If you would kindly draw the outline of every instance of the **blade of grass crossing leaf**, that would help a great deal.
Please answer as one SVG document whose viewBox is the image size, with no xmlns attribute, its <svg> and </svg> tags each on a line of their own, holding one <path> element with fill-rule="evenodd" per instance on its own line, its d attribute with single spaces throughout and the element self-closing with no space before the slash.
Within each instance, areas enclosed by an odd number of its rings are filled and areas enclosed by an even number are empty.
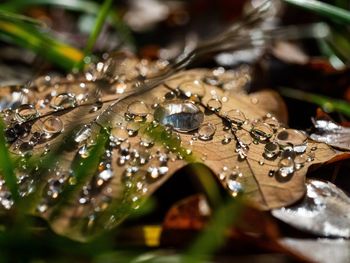
<svg viewBox="0 0 350 263">
<path fill-rule="evenodd" d="M 96 143 L 89 152 L 89 156 L 87 158 L 79 160 L 76 164 L 77 164 L 73 169 L 73 171 L 75 182 L 66 186 L 61 194 L 61 198 L 50 218 L 54 219 L 61 211 L 62 207 L 71 201 L 75 196 L 77 192 L 81 190 L 85 183 L 89 180 L 96 170 L 101 156 L 105 149 L 105 145 L 108 138 L 107 133 L 103 130 L 97 137 Z"/>
<path fill-rule="evenodd" d="M 281 94 L 287 97 L 300 100 L 305 101 L 316 104 L 320 106 L 327 112 L 334 112 L 334 111 L 345 114 L 345 115 L 350 116 L 350 103 L 346 102 L 346 101 L 329 98 L 330 97 L 315 94 L 306 92 L 299 90 L 287 88 L 281 88 L 280 90 Z"/>
<path fill-rule="evenodd" d="M 84 59 L 90 55 L 104 24 L 106 19 L 108 15 L 113 2 L 113 0 L 105 0 L 103 4 L 100 9 L 96 19 L 94 27 L 90 35 L 85 49 L 84 50 Z M 84 63 L 84 60 L 81 60 L 77 65 L 77 69 L 81 69 Z"/>
<path fill-rule="evenodd" d="M 10 157 L 10 156 L 6 143 L 4 133 L 5 127 L 1 119 L 0 122 L 0 169 L 2 173 L 2 175 L 5 181 L 6 185 L 11 193 L 12 197 L 15 202 L 17 202 L 19 198 L 18 188 L 16 174 L 15 176 L 14 170 L 14 166 Z"/>
<path fill-rule="evenodd" d="M 286 2 L 316 13 L 320 15 L 324 16 L 335 21 L 336 22 L 338 22 L 346 24 L 350 24 L 350 12 L 344 9 L 325 3 L 319 1 L 311 0 L 283 0 Z"/>
</svg>

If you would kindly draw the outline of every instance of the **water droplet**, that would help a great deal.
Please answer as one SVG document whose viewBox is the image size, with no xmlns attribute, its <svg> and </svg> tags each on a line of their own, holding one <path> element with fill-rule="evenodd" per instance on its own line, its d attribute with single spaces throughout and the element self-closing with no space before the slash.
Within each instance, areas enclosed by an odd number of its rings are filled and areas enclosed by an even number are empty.
<svg viewBox="0 0 350 263">
<path fill-rule="evenodd" d="M 261 122 L 258 121 L 253 124 L 251 131 L 252 136 L 257 140 L 260 141 L 265 141 L 272 137 L 273 133 L 273 131 L 271 127 L 268 124 Z"/>
<path fill-rule="evenodd" d="M 310 152 L 307 154 L 308 158 L 307 156 L 307 161 L 310 162 L 314 161 L 315 157 L 315 153 L 314 152 Z"/>
<path fill-rule="evenodd" d="M 102 102 L 98 101 L 94 103 L 90 111 L 89 112 L 91 113 L 96 112 L 100 109 L 102 108 L 103 104 Z"/>
<path fill-rule="evenodd" d="M 63 123 L 60 118 L 52 116 L 51 116 L 47 118 L 43 121 L 42 131 L 43 130 L 45 134 L 46 139 L 47 138 L 49 138 L 53 135 L 59 133 L 63 131 Z"/>
<path fill-rule="evenodd" d="M 233 131 L 235 135 L 236 136 L 240 146 L 247 146 L 251 144 L 252 142 L 253 141 L 251 136 L 250 133 L 244 130 L 236 130 L 238 131 Z"/>
<path fill-rule="evenodd" d="M 268 114 L 263 118 L 263 122 L 269 125 L 270 125 L 270 126 L 273 130 L 275 132 L 279 129 L 280 125 L 280 124 L 276 117 L 272 116 L 270 115 L 272 114 Z"/>
<path fill-rule="evenodd" d="M 91 128 L 88 126 L 86 125 L 76 133 L 75 136 L 74 140 L 78 143 L 82 143 L 82 142 L 87 140 L 92 134 Z"/>
<path fill-rule="evenodd" d="M 123 94 L 125 91 L 127 87 L 126 83 L 122 82 L 118 82 L 115 86 L 116 93 L 119 94 Z"/>
<path fill-rule="evenodd" d="M 145 147 L 148 148 L 152 147 L 154 145 L 154 141 L 152 137 L 147 134 L 143 134 L 141 138 L 140 139 L 140 145 Z"/>
<path fill-rule="evenodd" d="M 157 179 L 161 176 L 165 175 L 168 171 L 169 170 L 167 166 L 159 166 L 161 167 L 150 166 L 147 170 L 147 175 L 153 179 Z"/>
<path fill-rule="evenodd" d="M 259 102 L 258 98 L 254 97 L 253 97 L 250 99 L 251 103 L 255 105 L 259 103 Z"/>
<path fill-rule="evenodd" d="M 214 124 L 210 123 L 206 123 L 202 125 L 201 125 L 198 130 L 198 137 L 200 140 L 207 141 L 212 139 L 216 131 L 216 126 Z"/>
<path fill-rule="evenodd" d="M 128 139 L 129 135 L 127 130 L 123 127 L 116 127 L 111 130 L 110 139 L 112 141 L 118 143 L 118 142 L 122 142 Z"/>
<path fill-rule="evenodd" d="M 164 125 L 168 125 L 172 126 L 176 130 L 182 132 L 188 132 L 199 128 L 199 127 L 203 121 L 204 117 L 204 113 L 200 110 L 198 106 L 190 102 L 171 102 L 173 103 L 168 103 L 160 106 L 156 109 L 154 113 L 154 117 L 160 124 Z"/>
<path fill-rule="evenodd" d="M 53 109 L 58 110 L 60 110 L 76 106 L 76 99 L 74 95 L 70 93 L 61 93 L 51 99 L 50 105 Z"/>
<path fill-rule="evenodd" d="M 220 79 L 219 81 L 218 77 L 214 76 L 206 76 L 203 80 L 206 84 L 214 86 L 219 86 L 220 84 Z"/>
<path fill-rule="evenodd" d="M 195 80 L 193 81 L 186 81 L 180 84 L 178 88 L 185 96 L 189 98 L 193 96 L 198 97 L 196 98 L 201 98 L 205 95 L 205 91 L 203 83 L 202 84 L 199 80 Z"/>
<path fill-rule="evenodd" d="M 129 152 L 130 147 L 130 143 L 127 141 L 125 141 L 121 143 L 119 147 L 119 148 L 121 155 L 127 155 Z"/>
<path fill-rule="evenodd" d="M 87 158 L 89 155 L 89 149 L 87 145 L 85 143 L 79 150 L 78 152 L 82 158 Z"/>
<path fill-rule="evenodd" d="M 1 191 L 0 194 L 0 202 L 3 207 L 8 210 L 14 205 L 14 201 L 12 197 L 10 192 L 8 191 Z"/>
<path fill-rule="evenodd" d="M 149 109 L 147 105 L 142 101 L 134 101 L 128 105 L 127 110 L 125 114 L 126 118 L 130 120 L 141 121 L 145 121 L 147 116 L 149 113 Z"/>
<path fill-rule="evenodd" d="M 111 179 L 113 176 L 113 172 L 109 169 L 105 169 L 107 170 L 104 170 L 98 174 L 98 178 L 102 179 L 103 181 L 107 181 Z"/>
<path fill-rule="evenodd" d="M 243 186 L 236 180 L 240 177 L 242 177 L 242 173 L 237 169 L 233 169 L 235 170 L 230 171 L 227 177 L 226 178 L 226 184 L 231 193 L 232 196 L 236 196 L 241 192 L 243 192 Z"/>
<path fill-rule="evenodd" d="M 140 126 L 139 122 L 130 121 L 129 123 L 128 121 L 126 128 L 128 132 L 129 136 L 135 136 L 140 128 Z"/>
<path fill-rule="evenodd" d="M 224 117 L 225 117 L 228 119 L 232 126 L 232 128 L 238 128 L 242 126 L 246 120 L 244 113 L 237 109 L 224 113 Z"/>
<path fill-rule="evenodd" d="M 164 95 L 164 97 L 167 101 L 168 100 L 174 100 L 176 97 L 176 93 L 172 91 L 168 92 Z"/>
<path fill-rule="evenodd" d="M 38 112 L 33 105 L 29 104 L 21 104 L 15 111 L 15 116 L 17 120 L 21 122 L 25 122 L 33 119 L 39 115 Z"/>
<path fill-rule="evenodd" d="M 297 155 L 294 160 L 295 166 L 296 169 L 298 170 L 302 168 L 304 164 L 307 160 L 307 156 L 303 154 L 299 155 Z"/>
<path fill-rule="evenodd" d="M 285 129 L 280 131 L 279 131 L 276 136 L 276 142 L 283 147 L 287 147 L 291 145 L 292 146 L 294 151 L 298 153 L 304 153 L 307 147 L 307 136 L 303 133 L 300 131 L 293 129 Z"/>
<path fill-rule="evenodd" d="M 268 159 L 272 159 L 278 155 L 280 151 L 279 146 L 277 143 L 273 142 L 270 142 L 266 144 L 264 148 L 264 157 Z"/>
<path fill-rule="evenodd" d="M 226 145 L 227 144 L 231 142 L 232 138 L 231 136 L 226 134 L 225 136 L 224 134 L 224 138 L 222 140 L 222 144 Z"/>
<path fill-rule="evenodd" d="M 295 165 L 295 164 L 292 158 L 288 157 L 287 158 L 283 158 L 280 160 L 278 165 L 279 169 L 279 173 L 282 177 L 286 177 L 294 173 Z"/>
<path fill-rule="evenodd" d="M 221 110 L 222 106 L 222 104 L 220 100 L 216 99 L 211 99 L 207 102 L 207 106 L 209 110 L 215 112 L 219 112 Z"/>
</svg>

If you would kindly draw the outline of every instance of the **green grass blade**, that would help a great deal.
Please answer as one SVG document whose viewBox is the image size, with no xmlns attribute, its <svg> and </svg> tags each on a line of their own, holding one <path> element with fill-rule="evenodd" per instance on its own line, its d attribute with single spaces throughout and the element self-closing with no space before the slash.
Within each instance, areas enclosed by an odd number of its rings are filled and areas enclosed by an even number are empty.
<svg viewBox="0 0 350 263">
<path fill-rule="evenodd" d="M 18 189 L 17 180 L 14 170 L 14 166 L 12 161 L 7 147 L 4 133 L 5 129 L 5 127 L 2 120 L 0 120 L 0 169 L 2 173 L 3 178 L 4 178 L 6 185 L 11 193 L 13 199 L 16 203 L 18 201 L 19 197 Z"/>
<path fill-rule="evenodd" d="M 338 22 L 345 24 L 350 24 L 350 12 L 346 10 L 329 4 L 314 0 L 283 0 L 286 2 L 316 13 Z"/>
<path fill-rule="evenodd" d="M 305 101 L 316 104 L 320 106 L 327 112 L 338 112 L 350 117 L 350 103 L 347 102 L 343 100 L 334 99 L 329 97 L 306 92 L 299 90 L 287 88 L 281 88 L 280 91 L 282 95 L 291 98 L 299 100 Z"/>
<path fill-rule="evenodd" d="M 56 64 L 66 70 L 71 70 L 75 64 L 83 59 L 83 55 L 80 50 L 58 41 L 52 38 L 34 26 L 23 23 L 16 23 L 0 20 L 0 36 L 5 40 L 9 40 L 24 48 L 30 49 L 36 53 L 41 55 L 45 58 Z"/>
<path fill-rule="evenodd" d="M 82 12 L 92 14 L 96 14 L 99 9 L 99 5 L 96 3 L 91 1 L 75 0 L 15 0 L 13 1 L 9 1 L 5 3 L 0 4 L 0 9 L 15 12 L 20 12 L 24 9 L 31 6 L 39 5 L 43 5 L 58 6 L 68 10 Z"/>
<path fill-rule="evenodd" d="M 234 226 L 237 221 L 240 217 L 244 208 L 241 198 L 234 199 L 230 199 L 227 203 L 222 205 L 215 213 L 211 221 L 208 226 L 199 236 L 197 240 L 193 243 L 183 261 L 187 263 L 207 262 L 208 258 L 212 256 L 217 249 L 224 245 L 227 237 L 227 231 L 230 227 Z"/>
<path fill-rule="evenodd" d="M 26 8 L 32 6 L 41 5 L 59 7 L 71 11 L 82 12 L 86 14 L 95 15 L 97 16 L 101 8 L 100 5 L 92 1 L 76 0 L 15 0 L 0 4 L 0 9 L 5 11 L 18 12 L 22 11 Z M 132 47 L 135 47 L 135 42 L 129 28 L 122 20 L 116 11 L 117 10 L 110 9 L 108 19 L 120 35 L 121 39 L 127 44 Z"/>
<path fill-rule="evenodd" d="M 3 20 L 12 22 L 17 23 L 15 22 L 20 22 L 30 24 L 36 26 L 44 26 L 43 22 L 40 21 L 26 16 L 10 12 L 6 11 L 0 10 L 0 20 Z"/>
<path fill-rule="evenodd" d="M 73 172 L 76 183 L 67 185 L 61 194 L 61 198 L 55 208 L 51 215 L 51 219 L 55 219 L 56 216 L 60 214 L 62 208 L 71 201 L 80 190 L 81 190 L 84 185 L 91 177 L 97 169 L 100 159 L 100 158 L 103 153 L 105 149 L 105 145 L 108 138 L 107 132 L 103 130 L 98 136 L 96 140 L 96 143 L 89 152 L 89 156 L 86 158 L 81 158 L 76 164 L 73 168 Z"/>
<path fill-rule="evenodd" d="M 90 56 L 94 46 L 100 33 L 108 15 L 112 4 L 113 0 L 105 0 L 103 4 L 100 9 L 96 19 L 95 24 L 92 31 L 90 35 L 86 46 L 84 50 L 84 59 L 89 56 Z M 84 63 L 84 60 L 81 60 L 77 65 L 77 69 L 81 69 Z"/>
</svg>

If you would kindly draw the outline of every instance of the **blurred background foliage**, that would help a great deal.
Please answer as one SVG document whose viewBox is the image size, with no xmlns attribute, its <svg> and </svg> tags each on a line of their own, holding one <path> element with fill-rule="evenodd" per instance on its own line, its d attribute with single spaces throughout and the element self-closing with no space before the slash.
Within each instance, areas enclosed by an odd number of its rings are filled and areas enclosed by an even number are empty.
<svg viewBox="0 0 350 263">
<path fill-rule="evenodd" d="M 88 64 L 104 57 L 106 53 L 121 50 L 131 51 L 144 59 L 171 59 L 200 39 L 206 39 L 217 34 L 237 19 L 244 10 L 257 4 L 259 0 L 219 0 L 215 1 L 203 0 L 177 1 L 153 0 L 89 1 L 81 0 L 12 0 L 0 2 L 0 82 L 2 86 L 10 84 L 25 84 L 36 76 L 52 71 L 61 74 L 80 71 Z M 350 4 L 348 0 L 319 1 L 303 0 L 281 0 L 283 12 L 278 16 L 281 25 L 295 25 L 299 27 L 306 23 L 321 22 L 329 26 L 330 31 L 326 38 L 290 42 L 288 48 L 295 52 L 290 54 L 288 49 L 280 51 L 277 44 L 257 56 L 253 62 L 244 56 L 239 62 L 254 64 L 255 74 L 251 91 L 264 87 L 277 89 L 286 99 L 290 115 L 290 126 L 305 129 L 310 127 L 310 117 L 314 116 L 317 108 L 321 107 L 339 122 L 347 122 L 350 115 L 350 79 L 349 75 L 350 51 Z M 223 201 L 212 223 L 188 250 L 159 247 L 157 242 L 152 242 L 152 235 L 157 237 L 165 212 L 180 196 L 163 200 L 163 207 L 155 209 L 151 200 L 140 213 L 115 230 L 106 233 L 88 243 L 82 244 L 54 234 L 43 221 L 29 217 L 18 211 L 9 217 L 0 214 L 0 262 L 7 262 L 203 262 L 201 251 L 214 252 L 223 245 L 225 228 L 239 217 L 242 205 L 239 199 L 233 202 Z M 241 260 L 289 262 L 290 258 L 279 253 L 256 258 L 251 255 L 256 253 L 254 246 Z M 10 165 L 3 168 L 9 186 L 13 185 L 10 164 L 2 134 L 0 140 L 0 161 Z M 238 61 L 221 60 L 217 57 L 211 57 L 198 66 L 211 67 L 223 66 L 234 69 Z M 170 181 L 153 197 L 159 201 L 173 185 L 188 184 L 187 180 L 178 182 Z M 198 173 L 211 175 L 209 171 L 192 169 L 177 172 L 194 176 Z M 190 188 L 183 193 L 192 194 L 195 188 Z M 226 256 L 220 255 L 220 261 L 228 262 Z M 212 233 L 219 233 L 219 237 L 211 239 Z M 132 231 L 126 230 L 130 225 L 134 227 Z M 215 182 L 209 187 L 216 187 Z"/>
</svg>

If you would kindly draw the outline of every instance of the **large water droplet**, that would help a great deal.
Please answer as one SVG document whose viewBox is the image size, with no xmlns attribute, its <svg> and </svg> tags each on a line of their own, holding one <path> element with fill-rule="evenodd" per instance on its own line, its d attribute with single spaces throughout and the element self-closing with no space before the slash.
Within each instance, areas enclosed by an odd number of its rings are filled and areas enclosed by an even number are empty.
<svg viewBox="0 0 350 263">
<path fill-rule="evenodd" d="M 216 99 L 211 99 L 207 102 L 207 106 L 209 110 L 215 112 L 219 112 L 221 110 L 222 106 L 222 104 L 220 100 Z"/>
<path fill-rule="evenodd" d="M 287 177 L 292 174 L 294 173 L 295 165 L 295 164 L 292 158 L 288 157 L 287 158 L 283 158 L 280 160 L 278 165 L 279 169 L 279 174 L 283 177 Z"/>
<path fill-rule="evenodd" d="M 76 99 L 74 95 L 70 93 L 61 93 L 51 99 L 50 105 L 53 109 L 58 110 L 60 110 L 76 106 Z"/>
<path fill-rule="evenodd" d="M 29 104 L 21 104 L 15 111 L 15 115 L 17 120 L 21 122 L 23 122 L 28 121 L 33 119 L 39 115 L 38 112 L 33 105 Z"/>
<path fill-rule="evenodd" d="M 128 105 L 125 115 L 129 120 L 141 121 L 145 121 L 147 116 L 149 112 L 149 108 L 148 107 L 144 102 L 140 101 L 134 101 Z"/>
<path fill-rule="evenodd" d="M 216 131 L 216 126 L 214 124 L 210 123 L 205 123 L 200 126 L 198 130 L 198 137 L 200 140 L 207 141 L 212 139 Z"/>
<path fill-rule="evenodd" d="M 271 127 L 267 124 L 262 122 L 257 122 L 253 124 L 251 131 L 252 136 L 259 141 L 265 141 L 272 137 L 273 133 L 273 131 Z"/>
<path fill-rule="evenodd" d="M 180 84 L 178 88 L 185 96 L 189 98 L 193 96 L 195 96 L 199 98 L 201 98 L 205 95 L 205 91 L 204 86 L 202 82 L 198 80 L 193 80 L 195 81 L 186 81 Z"/>
<path fill-rule="evenodd" d="M 48 138 L 49 138 L 53 135 L 59 133 L 63 130 L 63 124 L 60 118 L 52 116 L 49 117 L 43 121 L 43 124 L 42 129 L 45 133 L 45 137 Z"/>
<path fill-rule="evenodd" d="M 174 102 L 168 103 L 157 107 L 154 113 L 154 117 L 160 124 L 164 125 L 168 125 L 172 126 L 176 130 L 182 132 L 188 132 L 199 128 L 199 127 L 203 121 L 204 117 L 204 113 L 200 110 L 198 106 L 190 102 Z"/>
</svg>

